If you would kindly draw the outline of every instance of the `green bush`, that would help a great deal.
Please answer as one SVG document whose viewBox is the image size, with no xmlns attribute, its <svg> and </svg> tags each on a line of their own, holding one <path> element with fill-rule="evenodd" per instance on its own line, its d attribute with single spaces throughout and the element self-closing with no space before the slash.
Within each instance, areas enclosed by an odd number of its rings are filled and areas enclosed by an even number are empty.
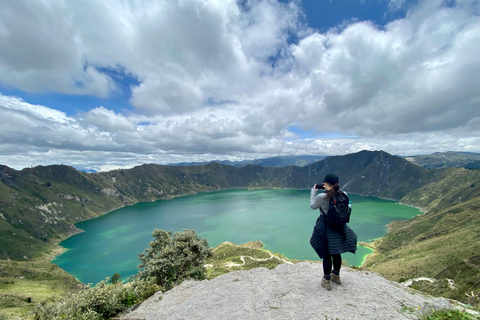
<svg viewBox="0 0 480 320">
<path fill-rule="evenodd" d="M 185 279 L 191 278 L 201 280 L 206 278 L 205 260 L 212 255 L 211 251 L 208 247 L 208 243 L 206 239 L 198 237 L 194 230 L 185 230 L 182 232 L 176 232 L 173 236 L 171 231 L 167 231 L 155 229 L 152 235 L 154 239 L 145 250 L 144 252 L 138 255 L 140 262 L 138 276 L 141 279 L 154 278 L 159 286 L 164 290 L 168 290 Z"/>
<path fill-rule="evenodd" d="M 124 285 L 122 282 L 110 283 L 107 280 L 99 282 L 95 287 L 86 287 L 78 293 L 74 294 L 59 302 L 42 304 L 35 309 L 35 313 L 38 319 L 45 320 L 73 319 L 78 320 L 90 319 L 95 320 L 106 319 L 149 297 L 159 290 L 159 286 L 155 284 L 154 279 L 141 279 L 135 278 L 130 282 Z"/>
<path fill-rule="evenodd" d="M 443 310 L 441 311 L 437 311 L 431 314 L 425 316 L 420 319 L 423 320 L 469 320 L 476 319 L 462 312 L 455 310 L 449 310 L 445 311 Z"/>
<path fill-rule="evenodd" d="M 8 320 L 6 315 L 0 311 L 0 320 Z"/>
<path fill-rule="evenodd" d="M 129 282 L 124 286 L 128 289 L 127 293 L 126 298 L 130 300 L 133 296 L 135 300 L 131 304 L 129 301 L 125 301 L 125 304 L 129 306 L 134 304 L 145 300 L 154 294 L 158 291 L 160 291 L 160 287 L 155 283 L 155 278 L 149 278 L 143 279 L 137 276 L 135 276 L 132 281 Z"/>
<path fill-rule="evenodd" d="M 58 320 L 62 319 L 83 320 L 98 320 L 107 319 L 146 299 L 159 290 L 168 290 L 186 278 L 204 279 L 206 274 L 204 265 L 206 259 L 212 255 L 206 240 L 198 237 L 194 230 L 186 230 L 174 234 L 156 228 L 152 234 L 154 239 L 139 257 L 141 262 L 138 273 L 125 284 L 120 280 L 121 276 L 116 274 L 92 287 L 85 286 L 80 292 L 73 294 L 61 301 L 41 304 L 33 311 L 39 320 Z"/>
<path fill-rule="evenodd" d="M 116 282 L 121 281 L 121 275 L 118 273 L 116 273 L 110 278 L 109 283 L 118 283 Z"/>
</svg>

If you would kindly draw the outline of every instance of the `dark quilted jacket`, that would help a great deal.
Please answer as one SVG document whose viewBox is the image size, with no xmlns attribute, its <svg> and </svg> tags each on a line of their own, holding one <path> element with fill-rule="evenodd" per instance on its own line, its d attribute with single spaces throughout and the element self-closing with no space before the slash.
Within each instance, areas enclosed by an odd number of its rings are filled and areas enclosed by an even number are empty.
<svg viewBox="0 0 480 320">
<path fill-rule="evenodd" d="M 317 220 L 310 241 L 310 243 L 318 255 L 322 259 L 329 255 L 350 252 L 355 253 L 357 244 L 357 236 L 353 230 L 346 225 L 344 225 L 343 232 L 337 232 L 326 224 L 324 214 L 321 214 Z"/>
</svg>

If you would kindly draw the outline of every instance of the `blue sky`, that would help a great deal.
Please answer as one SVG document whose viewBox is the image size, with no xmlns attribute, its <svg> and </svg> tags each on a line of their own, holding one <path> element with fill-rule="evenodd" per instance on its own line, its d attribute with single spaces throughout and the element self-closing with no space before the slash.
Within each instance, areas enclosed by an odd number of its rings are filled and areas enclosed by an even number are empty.
<svg viewBox="0 0 480 320">
<path fill-rule="evenodd" d="M 404 18 L 408 8 L 417 3 L 417 1 L 408 1 L 402 2 L 400 8 L 389 4 L 393 2 L 378 0 L 359 1 L 353 0 L 341 0 L 321 1 L 303 1 L 302 6 L 306 15 L 306 19 L 309 26 L 323 32 L 327 31 L 329 28 L 333 28 L 343 24 L 346 21 L 362 21 L 369 20 L 379 26 L 383 26 L 389 22 L 400 18 Z"/>
<path fill-rule="evenodd" d="M 61 94 L 54 91 L 41 91 L 35 92 L 23 91 L 17 88 L 4 84 L 0 84 L 0 93 L 13 96 L 20 97 L 30 103 L 43 105 L 64 112 L 68 115 L 72 116 L 82 112 L 87 112 L 95 107 L 102 106 L 116 112 L 125 112 L 133 109 L 129 101 L 131 94 L 130 86 L 138 85 L 138 80 L 135 78 L 118 71 L 109 69 L 103 69 L 103 72 L 112 75 L 118 88 L 107 97 L 99 97 L 90 95 Z"/>
<path fill-rule="evenodd" d="M 273 0 L 231 1 L 62 1 L 19 0 L 4 2 L 0 11 L 0 117 L 4 123 L 0 128 L 0 163 L 19 169 L 30 166 L 64 163 L 82 169 L 107 170 L 149 163 L 165 163 L 189 161 L 253 159 L 281 155 L 336 155 L 368 150 L 384 150 L 393 154 L 410 155 L 446 151 L 480 152 L 480 17 L 480 4 L 473 0 L 450 1 L 364 0 L 299 1 Z"/>
</svg>

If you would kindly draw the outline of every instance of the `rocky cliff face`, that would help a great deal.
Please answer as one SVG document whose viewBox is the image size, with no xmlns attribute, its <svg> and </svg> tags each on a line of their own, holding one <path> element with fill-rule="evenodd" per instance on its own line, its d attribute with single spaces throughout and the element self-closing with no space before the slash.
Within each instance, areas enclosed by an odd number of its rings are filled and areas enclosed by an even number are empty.
<svg viewBox="0 0 480 320">
<path fill-rule="evenodd" d="M 272 270 L 258 268 L 247 271 L 237 271 L 220 276 L 209 281 L 188 281 L 165 293 L 159 292 L 147 300 L 134 310 L 122 315 L 122 319 L 276 319 L 415 319 L 433 310 L 460 308 L 466 309 L 460 305 L 450 302 L 443 298 L 427 297 L 400 284 L 388 280 L 375 273 L 343 268 L 341 272 L 342 285 L 333 285 L 332 291 L 327 291 L 321 287 L 322 265 L 318 263 L 303 262 L 296 264 L 283 264 Z"/>
<path fill-rule="evenodd" d="M 361 195 L 373 196 L 392 199 L 399 200 L 412 191 L 424 185 L 433 181 L 436 177 L 435 172 L 426 170 L 411 163 L 402 158 L 394 156 L 382 151 L 375 152 L 367 151 L 357 153 L 344 156 L 330 157 L 322 161 L 310 166 L 317 176 L 322 177 L 331 172 L 338 173 L 341 180 L 341 184 L 345 190 Z"/>
</svg>

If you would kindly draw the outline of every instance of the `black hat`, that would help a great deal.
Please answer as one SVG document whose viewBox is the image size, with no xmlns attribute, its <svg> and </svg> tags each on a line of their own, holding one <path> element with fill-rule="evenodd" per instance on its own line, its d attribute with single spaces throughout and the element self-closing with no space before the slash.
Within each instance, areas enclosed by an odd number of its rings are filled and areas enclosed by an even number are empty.
<svg viewBox="0 0 480 320">
<path fill-rule="evenodd" d="M 326 175 L 323 182 L 325 182 L 331 185 L 333 185 L 337 183 L 339 183 L 339 179 L 337 175 L 333 174 L 329 174 L 327 175 Z"/>
</svg>

